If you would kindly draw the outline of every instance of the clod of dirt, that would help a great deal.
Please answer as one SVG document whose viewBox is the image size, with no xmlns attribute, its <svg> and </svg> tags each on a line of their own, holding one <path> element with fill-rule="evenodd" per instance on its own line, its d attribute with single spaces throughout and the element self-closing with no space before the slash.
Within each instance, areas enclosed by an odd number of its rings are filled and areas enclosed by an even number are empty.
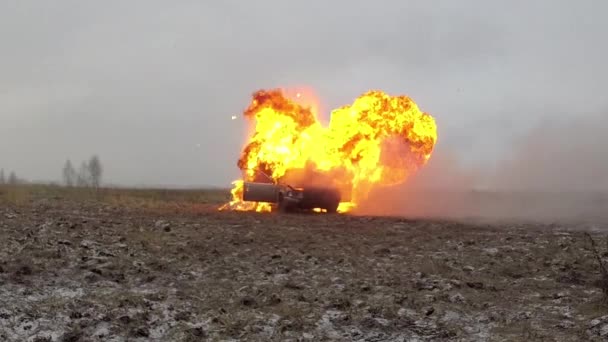
<svg viewBox="0 0 608 342">
<path fill-rule="evenodd" d="M 389 248 L 379 248 L 381 249 L 377 249 L 374 253 L 377 255 L 382 256 L 389 255 L 391 252 Z"/>
<path fill-rule="evenodd" d="M 414 288 L 419 291 L 426 290 L 430 291 L 436 288 L 436 286 L 435 282 L 430 279 L 426 278 L 422 278 L 422 279 L 415 282 L 414 284 Z"/>
<path fill-rule="evenodd" d="M 576 327 L 576 323 L 572 321 L 568 320 L 564 320 L 555 325 L 557 328 L 566 330 L 569 329 Z"/>
<path fill-rule="evenodd" d="M 384 327 L 377 319 L 370 317 L 365 317 L 360 323 L 361 326 L 366 328 L 369 329 L 380 329 Z"/>
<path fill-rule="evenodd" d="M 471 266 L 467 266 L 463 267 L 463 270 L 466 272 L 471 272 L 475 271 L 475 268 Z"/>
<path fill-rule="evenodd" d="M 143 327 L 140 327 L 135 329 L 130 332 L 130 335 L 134 337 L 149 337 L 149 331 L 147 328 Z"/>
<path fill-rule="evenodd" d="M 559 299 L 567 297 L 569 295 L 565 292 L 557 292 L 559 293 L 555 293 L 551 296 L 552 298 L 553 299 Z"/>
<path fill-rule="evenodd" d="M 70 313 L 69 317 L 72 319 L 81 319 L 83 317 L 82 313 L 81 313 L 77 311 L 73 311 L 75 312 Z"/>
<path fill-rule="evenodd" d="M 493 248 L 484 248 L 483 251 L 486 254 L 490 256 L 495 256 L 497 255 L 499 251 L 498 248 L 497 248 L 491 247 Z"/>
<path fill-rule="evenodd" d="M 256 303 L 255 299 L 251 297 L 243 297 L 240 302 L 244 306 L 251 307 L 255 305 Z"/>
<path fill-rule="evenodd" d="M 15 273 L 18 276 L 23 276 L 32 275 L 33 273 L 33 271 L 31 267 L 27 265 L 23 265 L 19 267 L 18 267 Z"/>
<path fill-rule="evenodd" d="M 191 315 L 191 313 L 186 311 L 182 311 L 178 313 L 177 313 L 174 318 L 177 321 L 187 321 L 190 319 Z"/>
<path fill-rule="evenodd" d="M 154 225 L 156 229 L 161 229 L 165 230 L 170 229 L 171 224 L 168 222 L 164 220 L 157 220 Z"/>
<path fill-rule="evenodd" d="M 281 299 L 278 295 L 274 294 L 272 294 L 270 298 L 268 300 L 268 305 L 272 305 L 271 306 L 280 304 L 282 300 Z"/>
<path fill-rule="evenodd" d="M 556 277 L 556 281 L 560 283 L 576 285 L 582 285 L 586 284 L 586 281 L 584 275 L 579 272 L 575 270 L 570 270 L 568 271 L 563 273 Z"/>
<path fill-rule="evenodd" d="M 348 298 L 344 298 L 340 297 L 341 298 L 336 298 L 332 299 L 328 305 L 325 307 L 328 309 L 340 310 L 344 310 L 351 307 L 351 303 Z"/>
<path fill-rule="evenodd" d="M 476 289 L 483 289 L 484 287 L 484 286 L 483 282 L 466 282 L 466 285 L 471 288 Z"/>
<path fill-rule="evenodd" d="M 461 303 L 465 302 L 465 299 L 463 295 L 459 293 L 455 293 L 457 294 L 452 295 L 449 299 L 451 303 Z"/>
<path fill-rule="evenodd" d="M 82 240 L 79 246 L 84 249 L 90 249 L 96 245 L 97 243 L 94 241 L 83 239 L 85 240 Z"/>
<path fill-rule="evenodd" d="M 35 338 L 34 338 L 33 342 L 52 342 L 52 338 L 49 336 L 39 336 Z"/>
<path fill-rule="evenodd" d="M 603 315 L 605 316 L 602 316 L 592 320 L 589 324 L 589 326 L 586 332 L 588 336 L 595 336 L 604 337 L 604 338 L 608 337 L 608 315 Z"/>
<path fill-rule="evenodd" d="M 188 332 L 190 336 L 195 337 L 202 338 L 207 336 L 206 332 L 204 331 L 202 327 L 197 327 L 190 329 Z"/>
<path fill-rule="evenodd" d="M 76 342 L 81 341 L 83 333 L 78 329 L 75 329 L 65 333 L 60 339 L 61 342 Z"/>
<path fill-rule="evenodd" d="M 124 316 L 122 316 L 118 318 L 118 321 L 123 324 L 127 325 L 128 324 L 132 321 L 131 317 L 130 317 L 126 315 Z"/>
<path fill-rule="evenodd" d="M 285 283 L 284 287 L 288 289 L 297 290 L 302 290 L 304 287 L 291 281 L 289 281 Z"/>
</svg>

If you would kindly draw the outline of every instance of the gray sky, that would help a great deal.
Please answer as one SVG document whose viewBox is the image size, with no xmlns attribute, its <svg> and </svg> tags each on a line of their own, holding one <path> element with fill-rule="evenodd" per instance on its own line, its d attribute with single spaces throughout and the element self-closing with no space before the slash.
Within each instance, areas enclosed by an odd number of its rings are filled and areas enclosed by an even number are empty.
<svg viewBox="0 0 608 342">
<path fill-rule="evenodd" d="M 104 164 L 106 181 L 125 184 L 225 185 L 238 176 L 236 161 L 245 138 L 245 122 L 229 120 L 231 115 L 240 115 L 256 89 L 303 84 L 315 87 L 326 109 L 348 104 L 367 89 L 378 88 L 393 94 L 407 94 L 436 118 L 439 129 L 438 151 L 450 151 L 466 162 L 491 162 L 505 157 L 515 142 L 546 119 L 578 119 L 605 111 L 608 99 L 605 95 L 608 21 L 604 20 L 608 2 L 602 0 L 560 1 L 287 1 L 106 1 L 100 2 L 3 0 L 0 4 L 0 166 L 29 179 L 59 179 L 63 162 L 69 157 L 76 165 L 96 152 Z"/>
</svg>

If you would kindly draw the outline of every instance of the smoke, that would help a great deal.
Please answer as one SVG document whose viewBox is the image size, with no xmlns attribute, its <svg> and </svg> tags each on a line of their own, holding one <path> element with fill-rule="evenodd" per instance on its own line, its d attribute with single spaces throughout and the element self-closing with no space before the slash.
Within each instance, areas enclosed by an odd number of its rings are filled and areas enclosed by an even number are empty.
<svg viewBox="0 0 608 342">
<path fill-rule="evenodd" d="M 514 155 L 499 164 L 500 168 L 495 173 L 491 183 L 498 190 L 530 191 L 545 192 L 603 192 L 608 191 L 608 138 L 606 131 L 608 127 L 608 119 L 604 116 L 596 116 L 591 118 L 582 118 L 574 120 L 546 122 L 539 125 L 517 146 Z"/>
<path fill-rule="evenodd" d="M 514 147 L 510 155 L 489 165 L 466 167 L 459 161 L 454 152 L 444 148 L 436 150 L 428 164 L 402 185 L 375 189 L 366 201 L 359 206 L 357 214 L 405 216 L 419 218 L 429 218 L 552 221 L 597 221 L 608 222 L 608 137 L 605 133 L 608 128 L 608 120 L 606 116 L 597 115 L 592 117 L 581 117 L 568 120 L 543 122 L 529 131 Z"/>
<path fill-rule="evenodd" d="M 467 211 L 467 205 L 461 201 L 462 197 L 474 188 L 476 177 L 476 171 L 465 168 L 459 164 L 453 153 L 443 150 L 437 151 L 425 166 L 411 176 L 405 183 L 395 186 L 376 188 L 372 191 L 367 199 L 358 206 L 356 213 L 371 215 L 386 215 L 424 217 L 447 217 L 458 216 Z"/>
</svg>

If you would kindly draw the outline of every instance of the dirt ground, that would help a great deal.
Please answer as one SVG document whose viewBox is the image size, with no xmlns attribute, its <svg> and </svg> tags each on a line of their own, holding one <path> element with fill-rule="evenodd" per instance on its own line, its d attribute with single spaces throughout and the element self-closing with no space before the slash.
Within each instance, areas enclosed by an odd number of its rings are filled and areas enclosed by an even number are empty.
<svg viewBox="0 0 608 342">
<path fill-rule="evenodd" d="M 466 223 L 339 215 L 290 215 L 218 212 L 210 205 L 145 208 L 117 202 L 78 201 L 58 198 L 44 198 L 0 205 L 0 341 L 428 341 L 498 341 L 531 340 L 558 341 L 605 340 L 608 336 L 608 304 L 603 301 L 600 267 L 585 232 L 591 232 L 603 257 L 608 255 L 608 235 L 603 225 L 583 224 Z"/>
</svg>

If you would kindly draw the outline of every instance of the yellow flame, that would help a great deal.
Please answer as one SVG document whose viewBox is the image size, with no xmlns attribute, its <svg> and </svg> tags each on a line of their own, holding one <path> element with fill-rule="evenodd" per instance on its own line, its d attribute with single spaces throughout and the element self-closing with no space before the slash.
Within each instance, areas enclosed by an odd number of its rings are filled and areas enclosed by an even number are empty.
<svg viewBox="0 0 608 342">
<path fill-rule="evenodd" d="M 351 105 L 332 110 L 328 127 L 322 127 L 316 116 L 317 100 L 313 106 L 305 106 L 301 102 L 289 99 L 281 89 L 267 91 L 263 90 L 253 93 L 253 100 L 244 113 L 245 117 L 256 121 L 255 130 L 243 150 L 237 165 L 243 170 L 243 180 L 254 181 L 258 170 L 266 171 L 275 181 L 283 180 L 292 170 L 307 170 L 324 176 L 344 194 L 350 194 L 350 200 L 339 205 L 338 212 L 349 212 L 359 203 L 366 198 L 373 187 L 399 184 L 407 181 L 408 177 L 428 162 L 437 140 L 437 127 L 433 117 L 421 111 L 413 100 L 406 96 L 391 96 L 381 91 L 369 91 L 360 96 Z M 259 203 L 246 203 L 242 201 L 242 180 L 235 182 L 232 192 L 233 200 L 222 208 L 242 210 L 271 211 L 271 205 Z M 299 99 L 302 95 L 298 92 L 295 96 Z"/>
</svg>

